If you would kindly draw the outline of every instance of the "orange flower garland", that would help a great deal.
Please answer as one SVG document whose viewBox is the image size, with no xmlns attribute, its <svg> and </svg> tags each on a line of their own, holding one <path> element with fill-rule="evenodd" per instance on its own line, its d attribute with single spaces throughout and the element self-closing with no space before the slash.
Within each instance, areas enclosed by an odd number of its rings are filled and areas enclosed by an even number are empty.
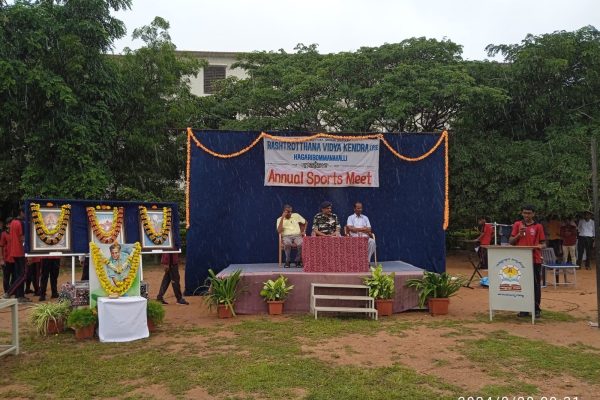
<svg viewBox="0 0 600 400">
<path fill-rule="evenodd" d="M 35 229 L 35 231 L 39 238 L 46 244 L 51 246 L 59 243 L 63 238 L 70 220 L 71 205 L 67 204 L 61 206 L 61 210 L 55 227 L 49 230 L 43 219 L 40 205 L 36 203 L 31 203 L 30 208 L 32 213 L 31 216 Z"/>
<path fill-rule="evenodd" d="M 139 206 L 140 216 L 143 228 L 145 233 L 150 239 L 153 243 L 159 245 L 163 244 L 168 237 L 171 231 L 172 221 L 172 213 L 171 208 L 163 207 L 163 217 L 161 229 L 159 232 L 155 232 L 153 225 L 149 219 L 147 209 L 145 206 Z"/>
<path fill-rule="evenodd" d="M 108 244 L 114 242 L 119 235 L 123 226 L 124 208 L 122 207 L 113 207 L 113 216 L 110 230 L 107 232 L 101 227 L 97 218 L 95 207 L 87 207 L 86 209 L 89 223 L 95 236 L 102 243 Z"/>
</svg>

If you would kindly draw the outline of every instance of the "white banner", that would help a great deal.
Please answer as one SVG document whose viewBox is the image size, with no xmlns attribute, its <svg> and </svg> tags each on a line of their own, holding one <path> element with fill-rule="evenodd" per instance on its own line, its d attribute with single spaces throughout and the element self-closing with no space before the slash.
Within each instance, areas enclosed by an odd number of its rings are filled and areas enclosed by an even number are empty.
<svg viewBox="0 0 600 400">
<path fill-rule="evenodd" d="M 379 139 L 357 140 L 347 140 L 319 139 L 303 142 L 283 142 L 265 138 L 264 143 L 265 165 L 265 173 L 264 186 L 271 186 L 336 187 L 354 186 L 359 187 L 379 187 L 378 169 L 379 165 Z"/>
</svg>

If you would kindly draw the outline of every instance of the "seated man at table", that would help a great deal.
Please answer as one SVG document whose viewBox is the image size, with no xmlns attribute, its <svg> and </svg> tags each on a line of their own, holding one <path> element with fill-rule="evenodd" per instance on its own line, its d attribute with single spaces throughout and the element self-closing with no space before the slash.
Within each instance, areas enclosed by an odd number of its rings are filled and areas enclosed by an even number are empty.
<svg viewBox="0 0 600 400">
<path fill-rule="evenodd" d="M 292 206 L 286 204 L 283 208 L 283 215 L 276 220 L 276 228 L 278 232 L 282 237 L 283 246 L 286 258 L 284 268 L 290 268 L 291 250 L 294 244 L 297 248 L 297 252 L 295 260 L 296 267 L 301 268 L 302 266 L 302 246 L 303 242 L 302 237 L 305 233 L 306 225 L 306 220 L 300 215 L 296 213 L 292 213 Z"/>
<path fill-rule="evenodd" d="M 376 244 L 375 240 L 371 236 L 371 227 L 370 222 L 367 216 L 362 214 L 363 206 L 359 201 L 354 204 L 354 213 L 348 217 L 346 226 L 349 236 L 356 237 L 368 237 L 368 262 L 370 263 L 373 255 L 375 252 Z"/>
<path fill-rule="evenodd" d="M 314 217 L 313 222 L 313 226 L 312 230 L 314 236 L 340 236 L 340 226 L 339 221 L 337 215 L 332 213 L 332 203 L 328 201 L 324 201 L 321 205 L 321 212 L 317 213 Z"/>
</svg>

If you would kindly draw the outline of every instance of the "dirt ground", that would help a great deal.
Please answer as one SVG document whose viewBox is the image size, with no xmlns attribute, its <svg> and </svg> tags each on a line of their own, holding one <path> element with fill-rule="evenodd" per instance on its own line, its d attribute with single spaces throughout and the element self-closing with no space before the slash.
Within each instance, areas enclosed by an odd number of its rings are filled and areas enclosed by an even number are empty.
<svg viewBox="0 0 600 400">
<path fill-rule="evenodd" d="M 535 325 L 524 323 L 516 318 L 504 318 L 492 324 L 485 322 L 488 314 L 488 289 L 479 286 L 478 279 L 473 281 L 472 288 L 463 288 L 451 300 L 449 316 L 433 317 L 424 312 L 408 312 L 394 315 L 391 320 L 406 321 L 440 322 L 445 320 L 464 321 L 466 326 L 474 332 L 470 337 L 477 337 L 492 331 L 505 330 L 511 334 L 532 339 L 540 339 L 552 344 L 566 346 L 579 343 L 594 347 L 600 353 L 600 329 L 591 327 L 589 321 L 597 322 L 596 270 L 577 270 L 577 286 L 560 286 L 556 289 L 551 286 L 542 290 L 542 309 L 566 313 L 576 318 L 573 322 L 548 321 Z M 334 363 L 370 366 L 384 366 L 399 362 L 412 368 L 418 372 L 437 376 L 446 381 L 472 391 L 487 385 L 499 384 L 499 378 L 486 373 L 458 353 L 443 349 L 452 349 L 461 339 L 461 335 L 444 335 L 444 328 L 431 329 L 423 327 L 407 331 L 405 336 L 396 336 L 383 332 L 378 333 L 377 340 L 390 343 L 394 352 L 373 354 L 372 349 L 373 338 L 360 335 L 351 335 L 332 339 L 317 346 L 308 344 L 302 349 L 310 356 Z M 256 316 L 243 316 L 230 320 L 219 320 L 204 305 L 201 297 L 187 297 L 190 306 L 176 305 L 173 293 L 170 288 L 165 298 L 169 303 L 166 307 L 166 323 L 179 326 L 214 327 L 218 324 L 221 330 L 242 320 L 257 318 Z M 572 378 L 547 376 L 542 380 L 524 379 L 540 388 L 552 388 L 552 396 L 567 396 L 577 394 L 583 398 L 595 398 L 599 387 Z M 470 277 L 473 269 L 465 253 L 454 253 L 447 256 L 447 271 L 453 274 Z M 150 297 L 155 299 L 163 270 L 158 266 L 145 268 L 144 279 L 150 283 Z M 0 331 L 7 332 L 10 325 L 10 315 L 3 309 L 0 313 Z M 27 307 L 20 307 L 20 326 L 25 329 Z M 71 273 L 62 273 L 59 280 L 67 282 Z M 150 340 L 164 340 L 159 334 Z M 432 351 L 423 351 L 424 346 Z"/>
</svg>

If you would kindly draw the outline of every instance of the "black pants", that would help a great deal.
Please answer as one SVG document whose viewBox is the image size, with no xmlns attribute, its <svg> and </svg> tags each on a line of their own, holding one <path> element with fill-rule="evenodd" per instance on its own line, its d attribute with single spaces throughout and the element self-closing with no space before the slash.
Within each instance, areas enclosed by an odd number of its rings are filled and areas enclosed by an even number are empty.
<svg viewBox="0 0 600 400">
<path fill-rule="evenodd" d="M 535 308 L 536 312 L 541 310 L 540 305 L 541 307 L 541 277 L 542 265 L 540 264 L 534 264 L 534 292 Z"/>
<path fill-rule="evenodd" d="M 162 299 L 170 283 L 172 283 L 174 293 L 177 300 L 182 299 L 182 294 L 180 286 L 180 276 L 178 268 L 178 263 L 173 265 L 169 265 L 168 269 L 166 270 L 162 280 L 157 298 Z"/>
<path fill-rule="evenodd" d="M 14 281 L 15 277 L 14 270 L 15 272 L 15 267 L 14 263 L 5 262 L 5 266 L 4 264 L 2 268 L 3 274 L 3 290 L 5 294 L 9 291 L 10 287 Z"/>
<path fill-rule="evenodd" d="M 27 269 L 25 257 L 14 257 L 14 279 L 7 293 L 10 296 L 14 295 L 18 298 L 24 297 L 24 284 L 26 279 Z"/>
<path fill-rule="evenodd" d="M 57 282 L 59 273 L 60 263 L 60 259 L 42 259 L 42 272 L 40 289 L 39 293 L 40 297 L 45 297 L 47 288 L 48 280 L 50 277 L 50 285 L 53 298 L 58 296 Z"/>
<path fill-rule="evenodd" d="M 592 254 L 592 250 L 594 239 L 593 237 L 579 236 L 577 246 L 577 265 L 582 266 L 582 258 L 585 249 L 586 259 L 585 266 L 589 269 L 590 267 Z"/>
<path fill-rule="evenodd" d="M 29 265 L 27 270 L 27 274 L 25 286 L 25 292 L 29 291 L 32 284 L 34 289 L 34 293 L 37 294 L 39 293 L 40 273 L 41 267 L 41 263 L 37 262 Z"/>
<path fill-rule="evenodd" d="M 562 240 L 560 239 L 553 239 L 555 240 L 550 240 L 548 241 L 549 247 L 551 247 L 554 251 L 556 257 L 562 257 Z"/>
<path fill-rule="evenodd" d="M 90 258 L 86 257 L 82 264 L 82 274 L 81 279 L 82 281 L 86 281 L 89 280 L 89 259 Z"/>
</svg>

